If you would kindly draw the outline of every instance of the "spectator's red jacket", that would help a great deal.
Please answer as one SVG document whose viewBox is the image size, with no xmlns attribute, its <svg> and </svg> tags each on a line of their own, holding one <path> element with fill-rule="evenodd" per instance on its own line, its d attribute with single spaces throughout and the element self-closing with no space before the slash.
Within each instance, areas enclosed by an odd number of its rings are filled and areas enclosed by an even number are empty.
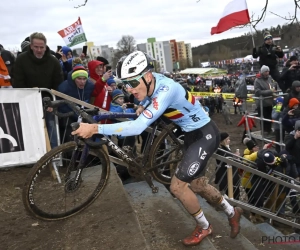
<svg viewBox="0 0 300 250">
<path fill-rule="evenodd" d="M 107 83 L 102 80 L 102 76 L 97 75 L 95 71 L 96 67 L 101 64 L 103 64 L 102 62 L 95 60 L 93 60 L 88 63 L 88 66 L 90 77 L 95 83 L 95 87 L 91 97 L 95 97 L 94 103 L 93 104 L 98 107 L 105 110 L 109 111 L 112 98 L 110 94 L 107 89 L 108 86 Z M 107 123 L 112 123 L 108 120 L 105 120 L 101 121 L 102 124 Z"/>
</svg>

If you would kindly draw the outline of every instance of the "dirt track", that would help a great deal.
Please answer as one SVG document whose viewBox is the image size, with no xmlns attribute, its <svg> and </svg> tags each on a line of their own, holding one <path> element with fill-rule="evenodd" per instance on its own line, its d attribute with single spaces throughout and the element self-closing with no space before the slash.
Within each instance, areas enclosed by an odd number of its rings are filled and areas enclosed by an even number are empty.
<svg viewBox="0 0 300 250">
<path fill-rule="evenodd" d="M 110 234 L 111 230 L 117 230 L 118 226 L 117 223 L 111 223 L 114 219 L 124 215 L 128 216 L 128 221 L 133 219 L 125 213 L 130 213 L 130 208 L 126 211 L 113 211 L 118 214 L 112 214 L 111 207 L 114 200 L 107 199 L 104 203 L 102 196 L 86 210 L 80 214 L 67 220 L 54 222 L 50 222 L 38 221 L 27 215 L 23 206 L 21 194 L 25 178 L 29 169 L 20 167 L 0 171 L 0 223 L 1 227 L 0 242 L 0 250 L 13 249 L 73 249 L 84 249 L 88 250 L 93 249 L 126 249 L 126 242 L 112 242 L 116 240 L 110 238 Z M 216 114 L 212 117 L 216 122 L 221 131 L 226 131 L 231 136 L 231 148 L 233 151 L 238 147 L 242 153 L 244 147 L 241 143 L 241 139 L 244 128 L 241 127 L 237 128 L 236 125 L 241 118 L 241 115 L 231 115 L 233 125 L 226 125 L 222 115 Z M 134 240 L 126 237 L 126 230 L 131 238 L 130 229 L 125 229 L 121 232 L 128 241 Z M 107 221 L 103 220 L 104 214 Z M 116 195 L 115 199 L 118 199 Z"/>
</svg>

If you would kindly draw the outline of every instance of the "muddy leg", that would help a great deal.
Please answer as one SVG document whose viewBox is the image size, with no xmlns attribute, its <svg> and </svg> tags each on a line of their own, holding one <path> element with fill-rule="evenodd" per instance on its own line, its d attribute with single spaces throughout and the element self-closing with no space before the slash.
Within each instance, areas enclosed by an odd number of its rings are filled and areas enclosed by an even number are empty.
<svg viewBox="0 0 300 250">
<path fill-rule="evenodd" d="M 198 194 L 205 199 L 211 204 L 214 206 L 218 206 L 219 205 L 221 200 L 222 200 L 222 196 L 220 192 L 214 187 L 212 185 L 208 184 L 208 178 L 206 177 L 201 177 L 197 179 L 193 180 L 190 187 L 193 191 Z"/>
</svg>

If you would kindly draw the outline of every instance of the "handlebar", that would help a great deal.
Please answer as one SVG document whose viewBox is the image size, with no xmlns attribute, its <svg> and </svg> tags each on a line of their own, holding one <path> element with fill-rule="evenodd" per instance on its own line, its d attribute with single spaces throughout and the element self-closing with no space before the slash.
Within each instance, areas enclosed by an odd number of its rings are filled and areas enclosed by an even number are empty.
<svg viewBox="0 0 300 250">
<path fill-rule="evenodd" d="M 99 109 L 95 107 L 94 109 L 85 109 L 87 110 L 82 109 L 74 103 L 70 101 L 66 100 L 61 100 L 53 101 L 48 97 L 44 97 L 43 100 L 44 107 L 46 108 L 50 107 L 54 109 L 54 114 L 60 117 L 66 117 L 73 116 L 75 113 L 85 119 L 88 123 L 93 124 L 94 124 L 98 122 L 94 120 L 91 115 L 95 115 L 99 113 Z M 101 139 L 103 135 L 98 135 L 101 137 L 100 140 L 98 141 L 93 141 L 91 138 L 87 139 L 79 138 L 79 139 L 84 141 L 87 145 L 94 148 L 98 148 L 100 147 L 107 142 L 105 139 Z M 57 111 L 58 106 L 65 104 L 69 106 L 73 111 L 71 111 L 67 113 L 62 113 Z M 78 122 L 76 122 L 71 124 L 71 127 L 74 131 L 78 129 L 80 125 Z"/>
</svg>

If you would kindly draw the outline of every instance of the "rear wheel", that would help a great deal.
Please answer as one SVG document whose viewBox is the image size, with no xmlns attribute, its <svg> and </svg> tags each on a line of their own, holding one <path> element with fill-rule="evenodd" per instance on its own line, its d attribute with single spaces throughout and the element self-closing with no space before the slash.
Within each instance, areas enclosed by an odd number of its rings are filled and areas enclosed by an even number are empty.
<svg viewBox="0 0 300 250">
<path fill-rule="evenodd" d="M 168 134 L 168 130 L 175 134 L 176 125 L 171 124 L 167 126 L 167 129 L 162 130 L 161 134 L 156 138 L 150 152 L 149 159 L 150 157 L 150 168 L 155 168 L 151 173 L 154 178 L 159 182 L 163 184 L 168 185 L 171 183 L 171 179 L 175 172 L 177 167 L 181 161 L 183 156 L 183 144 L 182 137 L 178 137 L 176 141 Z"/>
<path fill-rule="evenodd" d="M 72 141 L 61 145 L 53 149 L 47 153 L 33 166 L 26 179 L 23 190 L 23 202 L 26 209 L 30 214 L 40 219 L 47 220 L 57 220 L 69 217 L 78 213 L 90 205 L 101 193 L 106 186 L 110 171 L 110 165 L 107 153 L 102 149 L 89 149 L 86 161 L 80 175 L 80 178 L 76 180 L 77 169 L 82 152 L 82 148 L 78 147 L 76 143 Z"/>
</svg>

